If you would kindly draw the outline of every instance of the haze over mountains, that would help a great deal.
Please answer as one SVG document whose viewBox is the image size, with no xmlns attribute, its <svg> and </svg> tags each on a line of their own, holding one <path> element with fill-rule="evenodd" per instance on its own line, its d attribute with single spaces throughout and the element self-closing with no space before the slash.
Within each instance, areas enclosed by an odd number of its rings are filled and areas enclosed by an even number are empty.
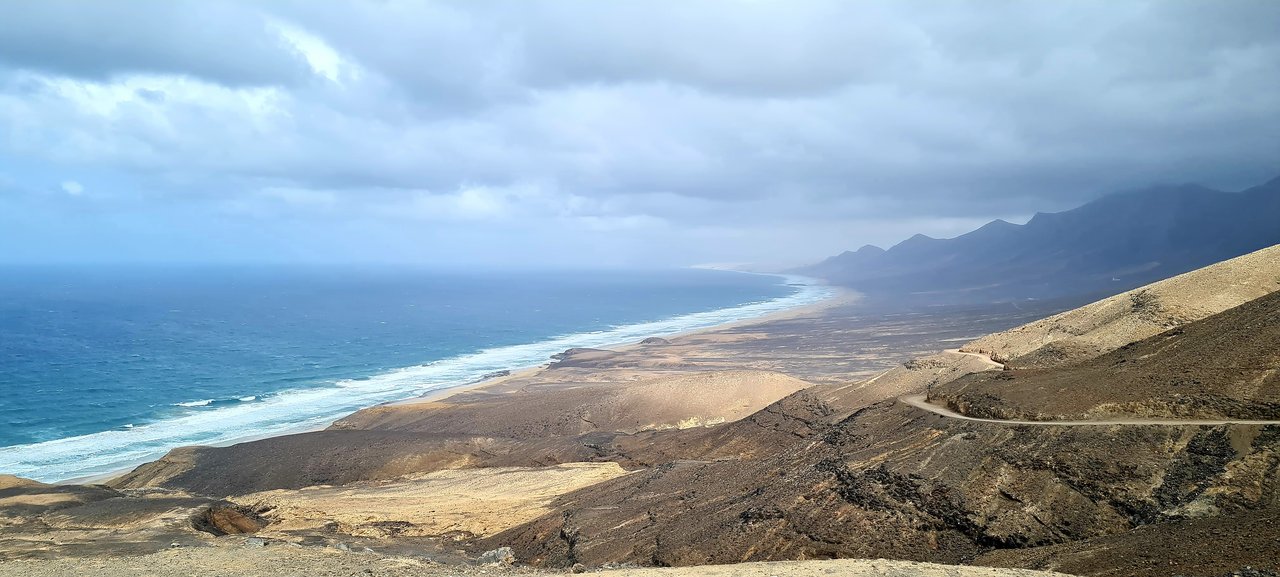
<svg viewBox="0 0 1280 577">
<path fill-rule="evenodd" d="M 876 296 L 950 302 L 1007 300 L 1118 292 L 1275 244 L 1280 242 L 1280 177 L 1237 193 L 1219 191 L 1198 185 L 1161 186 L 1107 196 L 1071 210 L 1057 213 L 1038 213 L 1023 226 L 997 219 L 976 230 L 951 239 L 937 239 L 918 234 L 886 250 L 869 245 L 796 270 Z"/>
</svg>

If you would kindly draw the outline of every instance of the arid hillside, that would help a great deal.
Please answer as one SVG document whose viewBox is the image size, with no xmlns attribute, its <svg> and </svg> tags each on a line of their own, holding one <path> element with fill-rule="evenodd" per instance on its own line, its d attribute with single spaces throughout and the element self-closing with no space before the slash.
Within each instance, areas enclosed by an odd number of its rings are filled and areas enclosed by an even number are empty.
<svg viewBox="0 0 1280 577">
<path fill-rule="evenodd" d="M 1021 368 L 1044 368 L 1087 359 L 1179 326 L 1226 310 L 1280 289 L 1280 244 L 1167 279 L 1018 327 L 982 337 L 961 347 L 962 351 L 988 354 L 997 361 Z"/>
<path fill-rule="evenodd" d="M 1139 417 L 1190 417 L 1251 419 L 1280 419 L 1280 292 L 1276 292 L 1208 318 L 1175 328 L 1084 362 L 1051 369 L 1014 370 L 974 374 L 931 389 L 930 398 L 972 416 L 1045 420 L 1078 418 Z"/>
<path fill-rule="evenodd" d="M 1173 575 L 1220 575 L 1249 565 L 1279 571 L 1280 424 L 1223 424 L 1223 416 L 1274 416 L 1279 289 L 1280 263 L 1270 249 L 1011 330 L 1011 312 L 967 310 L 920 316 L 898 312 L 875 316 L 845 309 L 616 350 L 568 352 L 552 366 L 456 394 L 361 411 L 330 430 L 272 438 L 221 448 L 185 447 L 100 487 L 60 488 L 13 481 L 9 539 L 0 549 L 58 556 L 113 547 L 144 553 L 164 542 L 226 544 L 211 534 L 249 532 L 281 544 L 405 553 L 453 562 L 509 547 L 519 563 L 552 570 L 625 564 L 687 566 L 760 561 L 866 558 L 1049 569 L 1059 568 L 1086 575 Z M 895 351 L 918 351 L 924 338 L 936 352 L 963 342 L 995 343 L 1012 369 L 969 347 L 934 353 L 876 372 Z M 998 422 L 1003 415 L 1087 419 L 1080 423 Z M 1069 354 L 1040 354 L 1063 341 L 1081 344 Z M 1164 548 L 1158 559 L 1140 553 L 1149 538 Z M 974 342 L 975 326 L 1001 332 Z M 961 412 L 918 399 L 927 392 Z M 1115 424 L 1088 422 L 1094 415 L 1122 418 Z M 1149 422 L 1164 415 L 1183 418 L 1178 424 Z M 1040 359 L 1035 369 L 1016 368 L 1026 358 Z M 58 508 L 28 506 L 62 500 Z"/>
<path fill-rule="evenodd" d="M 1104 574 L 1120 566 L 1137 575 L 1167 575 L 1167 567 L 1106 554 L 1104 543 L 1129 543 L 1142 534 L 1158 534 L 1167 543 L 1178 543 L 1178 523 L 1191 518 L 1213 525 L 1223 541 L 1247 540 L 1249 548 L 1211 547 L 1200 541 L 1170 548 L 1161 556 L 1196 574 L 1216 574 L 1280 559 L 1280 539 L 1271 520 L 1280 514 L 1280 425 L 1132 424 L 1067 426 L 984 423 L 945 417 L 890 398 L 858 408 L 838 405 L 843 395 L 892 382 L 896 391 L 959 390 L 967 382 L 998 383 L 985 397 L 1015 396 L 1016 380 L 971 356 L 951 353 L 915 361 L 857 386 L 810 388 L 771 408 L 771 427 L 736 428 L 735 442 L 766 435 L 777 449 L 748 458 L 731 458 L 710 444 L 687 443 L 681 459 L 577 491 L 561 498 L 554 513 L 485 541 L 489 544 L 510 543 L 525 557 L 548 565 L 618 561 L 680 565 L 788 558 L 881 557 L 957 562 L 972 559 L 1015 559 L 1042 564 L 1071 555 L 1089 573 Z M 1222 415 L 1222 406 L 1273 419 L 1274 359 L 1280 352 L 1274 316 L 1277 293 L 1136 344 L 1116 343 L 1118 350 L 1084 363 L 1033 372 L 1041 380 L 1093 370 L 1096 378 L 1116 364 L 1126 367 L 1118 373 L 1131 387 L 1101 380 L 1081 395 L 1090 406 L 1107 405 L 1107 413 L 1151 417 L 1150 405 L 1178 406 L 1159 414 Z M 1251 279 L 1275 274 L 1275 260 L 1233 281 L 1228 274 L 1239 262 L 1199 275 L 1222 283 L 1169 283 L 1159 289 L 1172 302 L 1197 302 L 1201 318 L 1242 293 L 1260 290 Z M 1128 334 L 1143 338 L 1147 322 L 1126 318 L 1145 310 L 1131 307 L 1098 324 L 1107 338 L 1094 341 L 1094 353 Z M 980 374 L 960 378 L 962 363 L 976 364 Z M 1260 529 L 1270 531 L 1271 539 L 1254 540 L 1248 534 Z M 1168 382 L 1174 372 L 1189 379 L 1185 386 Z M 1043 547 L 1057 547 L 1042 558 L 1029 553 Z M 1027 555 L 994 555 L 1001 550 L 1028 551 Z M 1178 287 L 1194 287 L 1195 295 L 1180 294 Z M 1071 312 L 1063 318 L 1088 317 L 1088 312 Z M 1178 386 L 1188 392 L 1172 405 Z M 1024 398 L 1042 398 L 1051 391 L 1041 390 Z M 1070 388 L 1052 391 L 1071 400 Z M 1026 326 L 1007 333 L 1027 334 Z"/>
</svg>

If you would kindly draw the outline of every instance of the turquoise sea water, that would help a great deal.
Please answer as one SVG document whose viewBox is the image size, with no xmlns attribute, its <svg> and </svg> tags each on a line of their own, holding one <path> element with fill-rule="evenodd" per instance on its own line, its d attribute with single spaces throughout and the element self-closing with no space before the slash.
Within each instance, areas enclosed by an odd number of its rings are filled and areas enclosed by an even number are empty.
<svg viewBox="0 0 1280 577">
<path fill-rule="evenodd" d="M 476 381 L 493 372 L 539 364 L 566 348 L 616 344 L 749 318 L 826 299 L 831 290 L 794 278 L 703 270 L 506 272 L 463 272 L 380 268 L 84 267 L 4 267 L 0 269 L 0 471 L 48 481 L 105 473 L 158 457 L 173 446 L 221 443 L 319 426 L 361 407 Z"/>
</svg>

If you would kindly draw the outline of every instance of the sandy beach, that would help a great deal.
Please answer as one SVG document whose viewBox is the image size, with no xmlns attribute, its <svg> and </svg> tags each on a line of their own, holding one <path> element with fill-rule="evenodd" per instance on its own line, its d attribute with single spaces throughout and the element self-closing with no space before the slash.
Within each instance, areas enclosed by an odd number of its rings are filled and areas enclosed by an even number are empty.
<svg viewBox="0 0 1280 577">
<path fill-rule="evenodd" d="M 663 339 L 674 339 L 702 334 L 713 334 L 738 327 L 758 325 L 778 321 L 818 317 L 833 309 L 854 306 L 861 299 L 859 294 L 846 288 L 830 286 L 831 296 L 820 301 L 762 315 L 758 317 L 723 323 L 715 326 L 652 336 Z M 426 403 L 439 402 L 454 396 L 479 391 L 488 391 L 495 394 L 538 380 L 552 363 L 545 362 L 536 365 L 508 367 L 503 375 L 455 386 L 445 387 L 417 396 L 379 404 L 364 410 L 376 410 L 380 407 L 408 406 Z M 347 415 L 320 426 L 300 427 L 277 433 L 244 435 L 222 442 L 206 445 L 212 447 L 223 447 L 271 438 L 320 431 L 346 419 Z M 109 483 L 151 460 L 147 459 L 134 462 L 113 471 L 65 479 L 57 483 L 69 485 Z M 646 346 L 636 342 L 618 342 L 600 348 L 621 353 L 635 354 Z"/>
</svg>

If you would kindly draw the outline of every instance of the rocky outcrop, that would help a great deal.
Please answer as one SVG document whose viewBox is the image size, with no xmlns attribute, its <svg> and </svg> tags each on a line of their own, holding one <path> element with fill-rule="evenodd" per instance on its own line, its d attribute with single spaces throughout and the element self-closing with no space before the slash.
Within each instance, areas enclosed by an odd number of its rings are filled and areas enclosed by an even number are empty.
<svg viewBox="0 0 1280 577">
<path fill-rule="evenodd" d="M 269 523 L 254 510 L 243 506 L 227 502 L 218 502 L 210 505 L 191 517 L 192 526 L 197 530 L 216 536 L 233 535 L 255 533 L 265 528 Z"/>
<path fill-rule="evenodd" d="M 490 543 L 511 543 L 520 558 L 552 566 L 614 562 L 681 565 L 789 558 L 878 557 L 956 562 L 993 548 L 1033 547 L 1120 534 L 1141 526 L 1183 518 L 1277 507 L 1277 427 L 1266 427 L 1246 443 L 1232 440 L 1248 434 L 1231 427 L 1100 427 L 1078 428 L 1004 427 L 945 419 L 895 402 L 871 407 L 808 438 L 797 440 L 760 459 L 674 462 L 565 495 L 554 512 L 530 524 L 495 536 Z"/>
</svg>

